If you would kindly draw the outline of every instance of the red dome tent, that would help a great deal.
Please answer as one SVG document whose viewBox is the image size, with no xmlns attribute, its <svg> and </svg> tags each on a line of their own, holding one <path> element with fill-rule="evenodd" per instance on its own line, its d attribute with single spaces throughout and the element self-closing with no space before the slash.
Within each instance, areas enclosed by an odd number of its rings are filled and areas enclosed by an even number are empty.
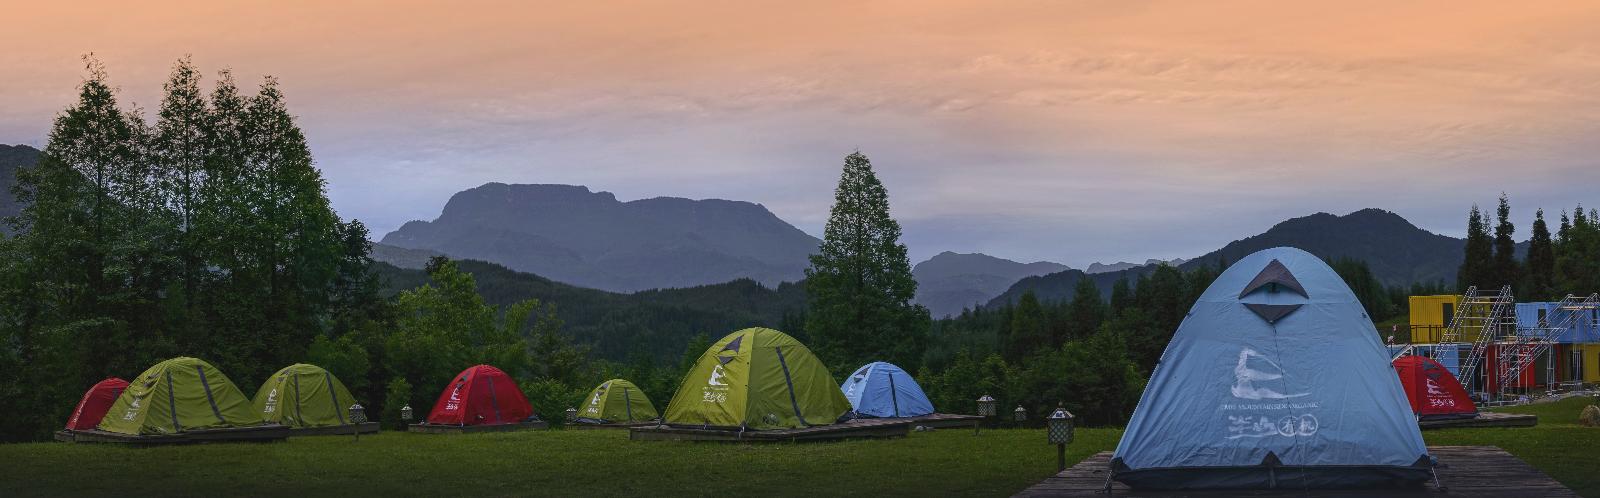
<svg viewBox="0 0 1600 498">
<path fill-rule="evenodd" d="M 121 393 L 128 387 L 129 383 L 123 379 L 112 377 L 98 382 L 85 393 L 66 425 L 66 430 L 90 430 L 95 428 L 100 422 Z"/>
<path fill-rule="evenodd" d="M 487 365 L 476 365 L 463 371 L 444 389 L 426 420 L 427 424 L 465 426 L 515 424 L 522 422 L 533 415 L 533 410 L 513 379 L 498 368 Z"/>
<path fill-rule="evenodd" d="M 1394 359 L 1393 365 L 1401 381 L 1414 413 L 1422 420 L 1475 417 L 1478 412 L 1470 397 L 1454 375 L 1430 357 L 1409 355 Z"/>
</svg>

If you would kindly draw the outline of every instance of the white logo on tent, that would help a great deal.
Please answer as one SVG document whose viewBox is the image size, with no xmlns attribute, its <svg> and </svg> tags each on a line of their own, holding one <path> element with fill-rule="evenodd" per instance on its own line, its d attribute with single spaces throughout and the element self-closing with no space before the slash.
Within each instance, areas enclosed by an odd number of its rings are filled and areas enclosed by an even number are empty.
<svg viewBox="0 0 1600 498">
<path fill-rule="evenodd" d="M 1236 380 L 1231 390 L 1233 397 L 1250 400 L 1295 398 L 1308 395 L 1308 393 L 1284 394 L 1269 388 L 1255 386 L 1253 383 L 1282 379 L 1282 368 L 1263 355 L 1248 347 L 1242 347 L 1234 371 Z M 1262 371 L 1250 368 L 1249 364 L 1252 359 L 1257 359 L 1269 366 L 1277 372 Z"/>
<path fill-rule="evenodd" d="M 276 397 L 278 393 L 276 388 L 273 388 L 269 393 L 268 397 L 264 405 L 263 413 L 271 413 L 275 411 L 276 403 L 277 402 Z"/>
<path fill-rule="evenodd" d="M 725 380 L 722 365 L 715 365 L 708 380 L 708 385 L 715 386 L 726 386 L 728 385 Z"/>
<path fill-rule="evenodd" d="M 459 396 L 460 391 L 464 385 L 463 383 L 458 383 L 453 389 L 445 407 L 445 411 L 453 411 L 459 408 L 460 397 Z"/>
<path fill-rule="evenodd" d="M 1230 434 L 1226 439 L 1250 438 L 1310 436 L 1315 435 L 1319 427 L 1319 421 L 1310 413 L 1301 415 L 1285 415 L 1275 420 L 1267 415 L 1228 416 L 1229 424 L 1228 430 Z"/>
<path fill-rule="evenodd" d="M 1446 394 L 1434 381 L 1433 379 L 1426 379 L 1427 395 L 1434 395 L 1441 396 Z"/>
<path fill-rule="evenodd" d="M 130 403 L 130 404 L 124 415 L 123 420 L 133 420 L 137 415 L 140 410 L 141 406 L 140 402 L 138 398 L 134 398 Z"/>
</svg>

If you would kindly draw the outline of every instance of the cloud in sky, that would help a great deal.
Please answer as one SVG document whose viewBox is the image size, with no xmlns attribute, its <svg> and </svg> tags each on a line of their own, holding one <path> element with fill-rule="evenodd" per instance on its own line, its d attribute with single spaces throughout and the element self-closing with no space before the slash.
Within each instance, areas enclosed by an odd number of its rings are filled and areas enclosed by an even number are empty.
<svg viewBox="0 0 1600 498">
<path fill-rule="evenodd" d="M 77 56 L 93 50 L 105 60 L 125 99 L 153 109 L 170 62 L 187 53 L 207 71 L 231 66 L 244 78 L 278 75 L 324 169 L 335 208 L 384 232 L 407 220 L 433 217 L 450 193 L 488 181 L 584 184 L 626 199 L 665 195 L 758 201 L 810 233 L 820 233 L 842 157 L 857 148 L 870 155 L 889 188 L 915 258 L 953 249 L 1082 265 L 1098 260 L 1191 257 L 1292 216 L 1381 206 L 1435 231 L 1459 234 L 1466 206 L 1509 192 L 1523 227 L 1535 206 L 1554 211 L 1586 199 L 1600 179 L 1600 31 L 1600 8 L 1586 3 L 1394 2 L 1045 2 L 987 3 L 895 1 L 832 3 L 606 2 L 603 6 L 509 2 L 266 2 L 245 7 L 186 2 L 29 5 L 17 29 L 0 33 L 0 66 L 11 69 L 0 89 L 0 142 L 41 143 L 52 115 L 70 102 L 81 74 Z"/>
</svg>

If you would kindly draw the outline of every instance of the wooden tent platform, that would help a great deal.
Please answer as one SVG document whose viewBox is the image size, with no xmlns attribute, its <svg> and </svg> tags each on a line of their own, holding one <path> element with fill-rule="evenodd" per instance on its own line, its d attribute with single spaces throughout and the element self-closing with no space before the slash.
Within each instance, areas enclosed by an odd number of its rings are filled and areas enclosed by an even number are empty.
<svg viewBox="0 0 1600 498">
<path fill-rule="evenodd" d="M 841 423 L 794 429 L 768 430 L 748 430 L 741 432 L 735 429 L 658 426 L 637 427 L 630 430 L 630 440 L 740 441 L 762 442 L 779 441 L 813 441 L 864 438 L 889 438 L 906 436 L 914 423 L 908 419 L 858 419 Z"/>
<path fill-rule="evenodd" d="M 336 426 L 298 428 L 290 428 L 290 437 L 311 436 L 338 435 L 368 434 L 380 432 L 380 424 L 377 422 L 367 422 L 353 426 L 348 424 Z"/>
<path fill-rule="evenodd" d="M 1455 497 L 1578 497 L 1576 493 L 1511 454 L 1493 446 L 1430 446 L 1429 453 L 1438 459 L 1440 465 L 1436 470 L 1443 492 L 1430 483 L 1424 487 L 1401 489 L 1369 489 L 1313 490 L 1292 489 L 1272 490 L 1134 490 L 1113 480 L 1111 494 L 1100 493 L 1106 484 L 1111 452 L 1101 452 L 1042 482 L 1018 493 L 1016 497 L 1074 497 L 1093 498 L 1116 497 L 1224 497 L 1237 496 L 1260 497 Z"/>
<path fill-rule="evenodd" d="M 1536 425 L 1538 420 L 1537 415 L 1490 412 L 1480 412 L 1477 417 L 1452 419 L 1419 421 L 1418 425 L 1422 429 L 1455 428 L 1470 427 L 1531 427 Z"/>
<path fill-rule="evenodd" d="M 983 417 L 975 415 L 967 415 L 953 414 L 936 413 L 918 417 L 910 417 L 907 419 L 912 421 L 914 426 L 923 426 L 933 428 L 976 427 L 983 421 Z"/>
<path fill-rule="evenodd" d="M 102 443 L 125 444 L 142 446 L 229 442 L 259 442 L 282 441 L 291 435 L 290 429 L 285 426 L 273 424 L 262 426 L 191 430 L 176 434 L 132 435 L 95 430 L 74 431 L 62 430 L 55 434 L 55 440 L 76 443 Z"/>
<path fill-rule="evenodd" d="M 562 426 L 566 429 L 571 430 L 606 430 L 629 429 L 641 427 L 655 427 L 659 422 L 651 421 L 649 422 L 621 423 L 607 423 L 603 424 L 570 422 Z"/>
<path fill-rule="evenodd" d="M 408 431 L 413 433 L 436 434 L 463 434 L 497 432 L 509 432 L 513 431 L 547 429 L 548 422 L 536 420 L 512 424 L 478 425 L 465 426 L 453 425 L 417 424 L 409 426 Z"/>
</svg>

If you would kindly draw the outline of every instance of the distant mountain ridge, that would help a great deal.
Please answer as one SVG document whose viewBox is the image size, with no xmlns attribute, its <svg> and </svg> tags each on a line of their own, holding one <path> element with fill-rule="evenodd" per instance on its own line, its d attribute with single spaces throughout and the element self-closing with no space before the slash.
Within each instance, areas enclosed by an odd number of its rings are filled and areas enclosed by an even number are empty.
<svg viewBox="0 0 1600 498">
<path fill-rule="evenodd" d="M 1088 274 L 1096 274 L 1122 271 L 1145 266 L 1162 264 L 1176 266 L 1181 265 L 1187 261 L 1182 258 L 1175 258 L 1171 260 L 1148 259 L 1142 264 L 1123 262 L 1104 264 L 1098 262 L 1090 264 L 1084 271 Z"/>
<path fill-rule="evenodd" d="M 1260 234 L 1231 242 L 1223 247 L 1182 263 L 1178 268 L 1187 271 L 1205 265 L 1215 265 L 1221 262 L 1231 263 L 1259 250 L 1280 246 L 1297 247 L 1323 258 L 1352 258 L 1365 261 L 1377 279 L 1385 285 L 1408 285 L 1412 283 L 1453 282 L 1463 258 L 1465 240 L 1432 233 L 1417 227 L 1396 213 L 1369 207 L 1340 217 L 1325 212 L 1289 219 L 1277 224 Z M 1063 300 L 1072 298 L 1074 286 L 1085 274 L 1073 270 L 1020 280 L 987 304 L 992 307 L 1014 302 L 1030 289 L 1042 300 Z M 1125 275 L 1131 280 L 1155 268 L 1147 265 L 1116 272 L 1090 275 L 1106 297 L 1112 283 Z M 1520 253 L 1526 250 L 1526 242 L 1517 245 Z"/>
<path fill-rule="evenodd" d="M 965 308 L 974 308 L 986 303 L 1021 278 L 1052 273 L 1067 270 L 1068 266 L 1052 262 L 1023 263 L 978 253 L 965 254 L 945 251 L 913 267 L 913 274 L 918 284 L 915 302 L 928 308 L 935 318 L 959 313 Z"/>
<path fill-rule="evenodd" d="M 452 195 L 435 221 L 411 221 L 382 238 L 381 243 L 404 249 L 435 251 L 459 258 L 484 260 L 570 284 L 618 292 L 698 286 L 747 278 L 769 286 L 800 279 L 820 241 L 775 216 L 759 203 L 713 199 L 700 200 L 666 197 L 620 202 L 610 192 L 591 192 L 587 187 L 564 185 L 514 185 L 490 183 Z"/>
<path fill-rule="evenodd" d="M 11 189 L 15 184 L 15 176 L 18 169 L 30 167 L 37 164 L 42 153 L 38 149 L 25 145 L 8 145 L 0 144 L 0 234 L 11 235 L 10 226 L 3 222 L 3 218 L 13 217 L 20 213 L 22 205 L 18 203 L 12 194 Z"/>
</svg>

